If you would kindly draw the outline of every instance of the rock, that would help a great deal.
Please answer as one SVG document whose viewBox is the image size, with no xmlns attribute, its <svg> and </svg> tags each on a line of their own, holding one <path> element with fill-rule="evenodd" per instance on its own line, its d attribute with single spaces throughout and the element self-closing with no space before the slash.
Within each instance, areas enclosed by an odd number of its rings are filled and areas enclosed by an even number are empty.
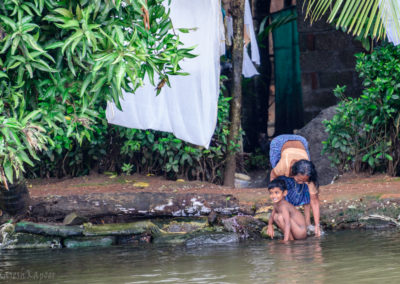
<svg viewBox="0 0 400 284">
<path fill-rule="evenodd" d="M 189 233 L 204 229 L 208 227 L 208 222 L 207 218 L 197 218 L 199 219 L 194 219 L 184 220 L 182 219 L 174 220 L 164 225 L 162 228 L 163 231 L 168 232 L 175 233 L 173 232 Z"/>
<path fill-rule="evenodd" d="M 211 211 L 209 215 L 208 216 L 208 222 L 210 225 L 214 225 L 217 221 L 218 217 L 217 213 L 214 212 L 216 211 Z"/>
<path fill-rule="evenodd" d="M 235 173 L 235 188 L 247 188 L 251 187 L 252 183 L 251 181 L 251 177 L 245 174 L 241 173 Z"/>
<path fill-rule="evenodd" d="M 190 234 L 180 233 L 168 233 L 166 234 L 159 235 L 154 238 L 153 243 L 158 244 L 170 244 L 174 245 L 186 243 L 184 242 L 192 236 Z"/>
<path fill-rule="evenodd" d="M 363 227 L 367 229 L 384 229 L 396 227 L 400 227 L 400 222 L 393 218 L 381 215 L 374 214 L 370 214 L 372 215 L 362 217 L 359 221 L 362 226 Z"/>
<path fill-rule="evenodd" d="M 239 179 L 235 178 L 235 188 L 249 188 L 251 184 L 251 182 L 249 181 Z"/>
<path fill-rule="evenodd" d="M 9 236 L 14 234 L 15 230 L 15 226 L 11 223 L 5 223 L 0 226 L 0 248 L 7 246 L 9 242 Z"/>
<path fill-rule="evenodd" d="M 216 231 L 208 232 L 200 231 L 202 232 L 187 233 L 189 234 L 183 233 L 166 233 L 155 237 L 153 241 L 156 244 L 163 244 L 182 245 L 184 244 L 188 246 L 211 245 L 239 242 L 239 238 L 238 234 L 231 232 L 218 232 Z"/>
<path fill-rule="evenodd" d="M 4 211 L 11 215 L 16 215 L 21 214 L 23 215 L 26 211 L 30 203 L 30 197 L 28 189 L 24 183 L 9 185 L 9 190 L 5 190 L 4 188 L 0 188 L 0 208 L 4 214 Z"/>
<path fill-rule="evenodd" d="M 61 238 L 52 236 L 47 236 L 31 234 L 23 233 L 15 233 L 9 237 L 6 245 L 1 248 L 6 249 L 23 249 L 44 248 L 61 248 Z"/>
<path fill-rule="evenodd" d="M 138 235 L 126 235 L 118 236 L 117 239 L 117 244 L 120 245 L 141 245 L 144 243 L 150 243 L 152 239 L 152 236 L 145 233 L 146 234 Z"/>
<path fill-rule="evenodd" d="M 250 181 L 251 179 L 251 177 L 247 175 L 240 173 L 235 173 L 235 178 L 243 181 Z"/>
<path fill-rule="evenodd" d="M 334 178 L 338 173 L 337 168 L 331 167 L 331 163 L 327 156 L 321 154 L 323 146 L 321 142 L 327 139 L 328 135 L 322 122 L 324 120 L 331 120 L 336 112 L 336 106 L 332 106 L 324 110 L 316 117 L 312 120 L 305 126 L 296 133 L 306 138 L 309 144 L 310 153 L 312 162 L 315 164 L 319 179 L 320 185 L 330 184 Z"/>
<path fill-rule="evenodd" d="M 234 232 L 238 234 L 241 239 L 256 239 L 261 237 L 260 231 L 266 224 L 251 216 L 245 215 L 241 216 L 235 216 L 231 218 L 225 219 L 222 222 L 226 231 L 230 232 Z"/>
<path fill-rule="evenodd" d="M 274 239 L 279 239 L 283 238 L 283 233 L 282 235 L 281 230 L 280 232 L 274 224 Z M 266 226 L 262 228 L 261 232 L 261 236 L 266 239 L 271 239 L 271 238 L 267 233 L 268 226 Z"/>
<path fill-rule="evenodd" d="M 190 238 L 184 243 L 188 246 L 213 245 L 221 245 L 234 243 L 238 243 L 239 241 L 239 236 L 235 233 L 228 233 L 224 232 L 226 233 L 214 233 L 206 234 Z"/>
<path fill-rule="evenodd" d="M 112 236 L 102 236 L 100 237 L 84 237 L 68 238 L 64 240 L 64 246 L 68 248 L 72 248 L 91 247 L 101 247 L 110 246 L 116 243 L 116 237 Z"/>
<path fill-rule="evenodd" d="M 263 206 L 257 209 L 255 213 L 257 214 L 266 213 L 271 213 L 273 210 L 273 205 L 269 205 L 267 206 Z"/>
<path fill-rule="evenodd" d="M 77 225 L 81 225 L 89 221 L 88 220 L 88 219 L 84 217 L 80 216 L 74 212 L 72 212 L 65 217 L 63 221 L 63 225 L 70 226 Z"/>
<path fill-rule="evenodd" d="M 268 223 L 271 213 L 269 212 L 265 212 L 257 214 L 254 217 L 259 220 L 265 223 Z"/>
<path fill-rule="evenodd" d="M 89 218 L 102 218 L 105 216 L 115 216 L 128 215 L 132 217 L 154 217 L 159 216 L 166 217 L 207 216 L 213 209 L 217 214 L 229 215 L 236 214 L 240 211 L 239 201 L 233 196 L 229 194 L 209 193 L 195 193 L 131 192 L 124 192 L 122 193 L 97 193 L 77 195 L 59 196 L 35 196 L 32 200 L 30 215 L 39 220 L 53 220 L 62 219 L 67 215 L 73 212 L 77 213 L 77 215 Z"/>
<path fill-rule="evenodd" d="M 150 221 L 137 221 L 139 222 L 130 223 L 110 224 L 98 225 L 84 224 L 84 228 L 83 233 L 86 236 L 105 236 L 126 235 L 137 235 L 145 233 L 148 233 L 152 235 L 156 235 L 161 233 L 160 228 Z"/>
<path fill-rule="evenodd" d="M 64 237 L 77 236 L 81 236 L 83 232 L 83 228 L 76 226 L 68 226 L 48 224 L 40 223 L 24 222 L 20 222 L 15 225 L 15 232 L 29 233 L 42 235 L 55 236 Z"/>
<path fill-rule="evenodd" d="M 11 234 L 15 232 L 15 226 L 11 223 L 6 223 L 0 226 L 0 233 L 2 234 L 6 233 L 10 235 Z"/>
<path fill-rule="evenodd" d="M 0 225 L 5 223 L 9 221 L 11 218 L 12 220 L 12 216 L 6 212 L 4 211 L 3 211 L 1 216 L 0 217 Z"/>
</svg>

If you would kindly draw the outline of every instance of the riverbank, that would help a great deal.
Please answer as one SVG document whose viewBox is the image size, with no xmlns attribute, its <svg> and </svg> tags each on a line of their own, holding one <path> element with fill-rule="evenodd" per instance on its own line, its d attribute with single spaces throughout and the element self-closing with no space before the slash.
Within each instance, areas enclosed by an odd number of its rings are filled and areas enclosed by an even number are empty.
<svg viewBox="0 0 400 284">
<path fill-rule="evenodd" d="M 128 176 L 111 175 L 98 175 L 62 180 L 36 180 L 27 182 L 31 198 L 27 213 L 14 220 L 14 227 L 9 229 L 21 239 L 14 242 L 23 242 L 35 235 L 44 242 L 46 247 L 65 247 L 120 244 L 130 240 L 134 243 L 153 242 L 179 243 L 192 242 L 223 242 L 238 241 L 244 238 L 262 238 L 271 208 L 266 188 L 247 188 L 235 189 L 202 182 L 168 181 L 160 177 L 138 175 Z M 366 229 L 380 229 L 397 227 L 400 213 L 400 179 L 380 175 L 371 177 L 361 176 L 343 176 L 333 184 L 320 187 L 321 215 L 321 224 L 325 230 L 335 230 L 361 228 Z M 2 224 L 11 218 L 5 214 L 1 218 Z M 89 233 L 90 228 L 100 233 L 95 234 Z"/>
<path fill-rule="evenodd" d="M 160 177 L 140 175 L 124 176 L 111 175 L 96 175 L 64 180 L 35 180 L 28 184 L 32 202 L 29 217 L 36 221 L 49 221 L 60 222 L 68 214 L 74 212 L 82 214 L 87 218 L 108 217 L 119 218 L 120 220 L 138 217 L 179 216 L 206 216 L 212 211 L 223 215 L 242 214 L 253 215 L 260 210 L 264 212 L 270 205 L 267 188 L 231 188 L 203 182 L 191 182 L 182 180 L 172 181 Z M 353 221 L 356 215 L 380 214 L 397 219 L 400 213 L 400 178 L 381 175 L 368 176 L 364 175 L 346 175 L 339 178 L 332 184 L 320 187 L 321 216 L 321 223 L 325 226 L 330 227 Z"/>
</svg>

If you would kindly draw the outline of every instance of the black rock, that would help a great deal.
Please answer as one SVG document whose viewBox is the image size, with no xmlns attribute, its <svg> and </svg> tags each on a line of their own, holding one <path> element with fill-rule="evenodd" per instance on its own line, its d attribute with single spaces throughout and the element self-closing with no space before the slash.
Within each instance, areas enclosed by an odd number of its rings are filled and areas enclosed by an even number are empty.
<svg viewBox="0 0 400 284">
<path fill-rule="evenodd" d="M 210 225 L 214 225 L 216 223 L 217 219 L 217 213 L 214 212 L 216 211 L 211 211 L 209 215 L 208 216 L 208 222 Z"/>
<path fill-rule="evenodd" d="M 315 164 L 319 179 L 320 185 L 330 184 L 336 175 L 338 175 L 338 170 L 330 165 L 331 163 L 327 155 L 323 155 L 321 154 L 323 146 L 322 141 L 326 140 L 328 136 L 322 121 L 327 120 L 331 120 L 336 112 L 336 106 L 333 106 L 323 110 L 319 115 L 312 120 L 305 126 L 296 133 L 306 138 L 309 144 L 310 153 L 312 162 Z"/>
<path fill-rule="evenodd" d="M 80 216 L 74 212 L 73 212 L 64 217 L 63 224 L 64 225 L 68 226 L 81 225 L 85 223 L 88 222 L 88 219 L 84 217 Z"/>
</svg>

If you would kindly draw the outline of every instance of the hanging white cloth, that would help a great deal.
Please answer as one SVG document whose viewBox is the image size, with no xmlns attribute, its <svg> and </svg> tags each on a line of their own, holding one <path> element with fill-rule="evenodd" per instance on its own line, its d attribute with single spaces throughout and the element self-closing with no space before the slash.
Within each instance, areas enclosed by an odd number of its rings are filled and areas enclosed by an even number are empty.
<svg viewBox="0 0 400 284">
<path fill-rule="evenodd" d="M 245 4 L 244 23 L 249 36 L 250 36 L 251 52 L 251 60 L 258 65 L 260 64 L 260 57 L 259 50 L 258 46 L 254 29 L 253 20 L 253 19 L 250 7 L 249 0 L 246 0 Z"/>
<path fill-rule="evenodd" d="M 242 74 L 244 77 L 249 78 L 259 74 L 256 68 L 253 63 L 260 64 L 260 57 L 259 50 L 255 33 L 254 28 L 252 15 L 250 7 L 249 0 L 245 0 L 244 22 L 245 28 L 244 33 L 245 31 L 245 38 L 248 38 L 249 42 L 245 42 L 243 53 L 243 57 Z M 233 23 L 232 16 L 226 16 L 227 32 L 227 36 L 229 40 L 233 39 Z M 248 49 L 249 43 L 251 47 L 251 57 L 249 56 Z"/>
<path fill-rule="evenodd" d="M 248 53 L 248 45 L 246 46 L 244 46 L 243 58 L 242 75 L 246 78 L 250 78 L 254 76 L 259 74 L 252 61 Z"/>
<path fill-rule="evenodd" d="M 385 27 L 387 36 L 389 41 L 396 45 L 400 44 L 400 0 L 388 1 L 380 0 L 379 5 L 379 9 L 381 9 L 381 15 L 383 23 Z"/>
<path fill-rule="evenodd" d="M 192 53 L 197 54 L 196 58 L 183 60 L 180 64 L 184 72 L 191 73 L 187 76 L 170 76 L 171 88 L 164 86 L 157 97 L 155 88 L 146 77 L 144 86 L 139 88 L 135 93 L 124 93 L 124 97 L 121 101 L 122 111 L 119 111 L 112 102 L 107 105 L 106 116 L 109 123 L 131 128 L 144 129 L 151 129 L 175 133 L 176 137 L 191 143 L 208 148 L 216 126 L 219 89 L 221 42 L 222 23 L 220 1 L 210 0 L 172 0 L 170 7 L 170 17 L 176 33 L 179 28 L 196 28 L 188 33 L 179 33 L 180 40 L 184 43 L 184 47 L 197 46 Z"/>
</svg>

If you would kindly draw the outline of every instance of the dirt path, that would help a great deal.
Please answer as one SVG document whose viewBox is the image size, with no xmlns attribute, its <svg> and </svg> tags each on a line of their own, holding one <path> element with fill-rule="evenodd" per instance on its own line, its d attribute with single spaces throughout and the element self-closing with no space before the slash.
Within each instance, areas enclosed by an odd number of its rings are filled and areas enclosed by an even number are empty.
<svg viewBox="0 0 400 284">
<path fill-rule="evenodd" d="M 268 197 L 266 188 L 250 188 L 238 189 L 220 186 L 204 182 L 193 182 L 180 180 L 176 181 L 171 181 L 160 177 L 141 175 L 136 174 L 131 176 L 101 175 L 96 174 L 77 178 L 60 180 L 58 179 L 50 179 L 32 180 L 27 183 L 32 197 L 81 195 L 85 194 L 96 193 L 150 192 L 165 193 L 174 193 L 225 194 L 232 194 L 243 202 L 253 203 L 257 205 L 268 202 Z M 320 187 L 320 198 L 321 202 L 329 203 L 342 200 L 358 200 L 364 198 L 375 198 L 379 199 L 392 198 L 400 198 L 400 177 L 395 178 L 382 175 L 366 176 L 358 175 L 347 175 L 342 177 L 333 184 Z"/>
</svg>

